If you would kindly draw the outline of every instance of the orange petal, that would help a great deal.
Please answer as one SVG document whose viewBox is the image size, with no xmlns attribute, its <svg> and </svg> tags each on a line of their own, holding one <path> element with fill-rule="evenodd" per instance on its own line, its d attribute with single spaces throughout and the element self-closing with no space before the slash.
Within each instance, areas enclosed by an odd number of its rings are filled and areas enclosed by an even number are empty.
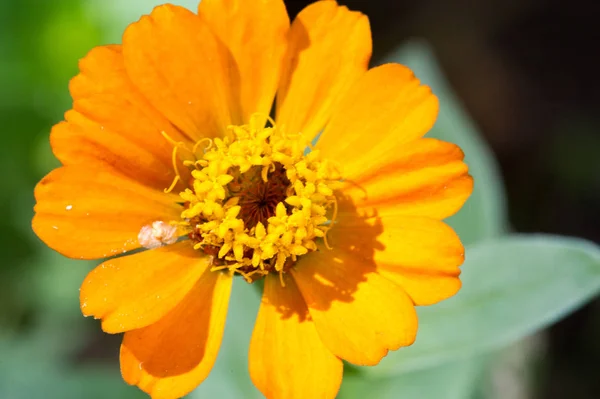
<svg viewBox="0 0 600 399">
<path fill-rule="evenodd" d="M 242 119 L 244 123 L 248 123 L 252 114 L 257 113 L 269 115 L 272 105 L 281 70 L 283 57 L 287 44 L 287 35 L 290 23 L 285 6 L 282 0 L 203 0 L 198 7 L 199 14 L 209 24 L 213 31 L 231 52 L 239 70 L 241 84 L 240 91 Z"/>
<path fill-rule="evenodd" d="M 308 137 L 314 137 L 324 126 L 330 117 L 335 106 L 354 82 L 367 70 L 372 48 L 370 27 L 367 17 L 358 12 L 350 12 L 345 6 L 338 6 L 335 1 L 318 1 L 308 6 L 298 14 L 291 27 L 289 48 L 286 57 L 277 96 L 277 123 L 290 133 L 302 132 Z"/>
<path fill-rule="evenodd" d="M 165 115 L 172 123 L 194 139 L 219 135 L 232 123 L 240 124 L 239 104 L 234 103 L 232 93 L 239 92 L 239 72 L 228 50 L 215 36 L 205 21 L 194 13 L 182 7 L 167 4 L 155 8 L 150 15 L 144 16 L 137 22 L 130 25 L 126 30 L 123 37 L 123 52 L 126 70 L 134 84 L 153 106 Z"/>
<path fill-rule="evenodd" d="M 468 172 L 468 167 L 463 161 L 464 155 L 458 146 L 435 139 L 420 139 L 406 144 L 400 148 L 395 148 L 376 158 L 368 165 L 362 164 L 363 171 L 352 165 L 355 174 L 347 180 L 343 192 L 352 198 L 358 208 L 371 209 L 375 206 L 380 214 L 391 212 L 399 214 L 428 217 L 438 219 L 449 217 L 460 209 L 473 190 L 473 181 Z"/>
<path fill-rule="evenodd" d="M 254 384 L 268 399 L 281 398 L 334 398 L 340 387 L 343 369 L 342 362 L 327 349 L 319 337 L 304 302 L 293 279 L 287 273 L 284 277 L 285 287 L 281 286 L 279 277 L 275 275 L 268 275 L 265 281 L 263 297 L 250 344 L 249 361 L 250 376 Z"/>
<path fill-rule="evenodd" d="M 79 67 L 80 73 L 69 81 L 69 89 L 73 99 L 84 98 L 92 96 L 96 94 L 109 93 L 118 94 L 120 89 L 128 89 L 126 93 L 121 94 L 126 95 L 136 94 L 124 70 L 121 45 L 108 45 L 96 47 L 89 51 L 79 62 Z"/>
<path fill-rule="evenodd" d="M 163 131 L 176 140 L 190 141 L 187 137 L 181 135 L 135 88 L 126 74 L 120 46 L 112 46 L 95 47 L 80 62 L 80 74 L 71 80 L 70 88 L 74 101 L 73 109 L 65 114 L 66 121 L 58 124 L 52 129 L 51 142 L 55 155 L 64 165 L 99 164 L 112 166 L 125 175 L 136 179 L 157 188 L 166 188 L 171 184 L 174 174 L 171 159 L 173 147 L 161 134 Z"/>
<path fill-rule="evenodd" d="M 193 287 L 209 264 L 209 258 L 194 250 L 189 240 L 133 255 L 108 260 L 90 272 L 84 281 L 80 290 L 81 309 L 84 315 L 102 319 L 102 330 L 111 333 L 117 333 L 147 326 L 157 321 L 178 304 Z"/>
<path fill-rule="evenodd" d="M 409 69 L 399 64 L 386 64 L 370 70 L 355 83 L 336 109 L 331 120 L 319 139 L 317 146 L 327 158 L 344 162 L 344 173 L 347 178 L 352 178 L 354 174 L 364 170 L 364 166 L 385 153 L 413 140 L 420 138 L 434 125 L 438 111 L 438 101 L 427 86 L 422 86 Z"/>
<path fill-rule="evenodd" d="M 402 288 L 376 273 L 374 263 L 361 252 L 357 253 L 346 240 L 340 245 L 334 245 L 332 250 L 325 249 L 305 256 L 291 272 L 306 302 L 318 332 L 326 347 L 339 357 L 352 363 L 360 365 L 375 365 L 391 350 L 410 345 L 414 342 L 417 329 L 417 316 L 412 302 Z"/>
<path fill-rule="evenodd" d="M 68 257 L 87 259 L 96 259 L 120 254 L 140 247 L 137 236 L 141 228 L 155 221 L 164 221 L 179 220 L 181 209 L 178 196 L 149 188 L 114 171 L 107 168 L 94 168 L 81 165 L 62 167 L 51 172 L 39 182 L 35 189 L 36 204 L 34 210 L 36 214 L 32 223 L 34 231 L 47 245 Z"/>
<path fill-rule="evenodd" d="M 464 249 L 457 235 L 451 228 L 441 221 L 420 217 L 412 217 L 392 214 L 367 218 L 359 218 L 345 215 L 344 204 L 339 209 L 340 221 L 334 228 L 339 236 L 338 241 L 347 240 L 352 242 L 371 259 L 377 264 L 377 269 L 380 274 L 401 286 L 416 305 L 429 305 L 452 296 L 459 290 L 461 283 L 459 279 L 460 271 L 459 266 L 464 262 Z M 366 234 L 365 231 L 376 231 L 380 234 Z"/>
<path fill-rule="evenodd" d="M 124 380 L 131 385 L 136 385 L 154 399 L 174 399 L 182 397 L 192 391 L 208 376 L 215 362 L 220 346 L 225 324 L 232 280 L 229 274 L 207 270 L 192 289 L 174 309 L 158 322 L 142 329 L 126 332 L 121 347 L 121 370 Z"/>
<path fill-rule="evenodd" d="M 165 188 L 169 187 L 174 177 L 174 170 L 169 159 L 157 154 L 154 150 L 162 151 L 162 155 L 171 154 L 172 148 L 160 148 L 162 143 L 168 143 L 162 137 L 151 140 L 142 141 L 134 137 L 122 135 L 119 131 L 110 127 L 110 122 L 106 124 L 89 118 L 76 111 L 72 110 L 66 113 L 65 117 L 68 122 L 62 122 L 54 126 L 50 138 L 52 147 L 57 157 L 64 165 L 75 166 L 84 164 L 99 167 L 103 165 L 110 165 L 124 175 L 155 188 Z M 84 102 L 91 106 L 98 105 L 98 109 L 102 109 L 108 112 L 114 110 L 113 106 L 107 103 L 102 103 L 96 99 L 78 101 L 78 106 Z M 137 121 L 134 116 L 129 121 Z M 128 120 L 126 115 L 122 121 Z M 136 131 L 135 128 L 129 131 Z"/>
</svg>

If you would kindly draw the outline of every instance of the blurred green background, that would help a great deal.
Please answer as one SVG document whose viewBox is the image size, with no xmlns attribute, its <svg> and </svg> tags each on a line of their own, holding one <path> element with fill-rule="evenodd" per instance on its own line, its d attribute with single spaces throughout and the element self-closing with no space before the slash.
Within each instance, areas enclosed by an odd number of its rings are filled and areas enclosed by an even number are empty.
<svg viewBox="0 0 600 399">
<path fill-rule="evenodd" d="M 461 294 L 441 305 L 420 310 L 421 331 L 416 345 L 389 356 L 377 367 L 368 369 L 348 367 L 340 397 L 451 399 L 487 398 L 594 399 L 600 397 L 600 383 L 596 376 L 600 359 L 600 305 L 595 299 L 600 289 L 600 250 L 589 242 L 544 235 L 516 235 L 509 232 L 553 233 L 600 241 L 600 169 L 595 155 L 600 148 L 598 109 L 600 101 L 600 83 L 593 59 L 599 37 L 592 16 L 577 0 L 564 7 L 562 2 L 549 0 L 467 2 L 459 0 L 361 0 L 341 2 L 370 16 L 374 40 L 374 64 L 391 61 L 406 63 L 441 97 L 441 115 L 431 135 L 460 144 L 476 180 L 476 191 L 463 210 L 450 221 L 468 247 Z M 71 105 L 67 87 L 69 79 L 77 73 L 77 61 L 96 45 L 119 42 L 123 29 L 162 1 L 151 0 L 3 0 L 0 4 L 0 169 L 2 173 L 0 217 L 2 261 L 0 269 L 0 399 L 51 398 L 144 398 L 143 394 L 121 382 L 118 366 L 119 337 L 101 333 L 98 322 L 80 316 L 77 287 L 95 263 L 68 260 L 46 248 L 30 230 L 35 182 L 58 164 L 49 150 L 48 131 Z M 246 283 L 236 281 L 223 348 L 211 377 L 189 397 L 259 398 L 246 372 L 248 342 L 259 297 Z M 290 15 L 295 15 L 308 1 L 286 1 Z M 194 10 L 197 0 L 174 1 Z"/>
</svg>

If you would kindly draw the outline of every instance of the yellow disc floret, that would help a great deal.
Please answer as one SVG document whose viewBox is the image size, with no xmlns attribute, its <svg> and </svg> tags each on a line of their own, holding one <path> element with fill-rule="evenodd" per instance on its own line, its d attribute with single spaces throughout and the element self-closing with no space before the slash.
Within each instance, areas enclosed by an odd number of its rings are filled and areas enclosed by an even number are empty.
<svg viewBox="0 0 600 399">
<path fill-rule="evenodd" d="M 316 240 L 320 238 L 326 240 L 326 233 L 331 228 L 336 215 L 336 200 L 334 191 L 341 178 L 339 170 L 333 163 L 321 158 L 318 150 L 310 150 L 310 139 L 300 134 L 283 133 L 272 121 L 268 128 L 259 122 L 265 119 L 256 115 L 247 126 L 229 126 L 227 137 L 214 139 L 195 160 L 188 160 L 183 163 L 192 169 L 190 187 L 179 194 L 186 205 L 181 223 L 188 231 L 195 248 L 213 256 L 213 270 L 227 269 L 240 273 L 249 281 L 273 271 L 281 273 L 294 264 L 298 257 L 317 249 Z"/>
</svg>

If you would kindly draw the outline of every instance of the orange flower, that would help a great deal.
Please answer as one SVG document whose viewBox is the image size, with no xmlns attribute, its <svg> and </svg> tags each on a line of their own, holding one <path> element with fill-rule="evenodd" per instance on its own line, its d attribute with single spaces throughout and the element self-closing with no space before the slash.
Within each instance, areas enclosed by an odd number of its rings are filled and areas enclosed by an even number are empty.
<svg viewBox="0 0 600 399">
<path fill-rule="evenodd" d="M 64 166 L 51 172 L 37 185 L 34 230 L 49 246 L 69 257 L 92 259 L 111 257 L 88 275 L 81 288 L 81 311 L 102 320 L 102 328 L 109 333 L 125 332 L 121 350 L 121 370 L 125 380 L 157 398 L 178 398 L 188 393 L 206 378 L 215 362 L 222 337 L 233 276 L 240 275 L 250 283 L 264 278 L 264 292 L 250 346 L 249 367 L 252 381 L 267 398 L 334 398 L 342 380 L 342 359 L 358 365 L 376 365 L 387 352 L 413 343 L 417 329 L 416 305 L 429 305 L 454 295 L 460 287 L 459 272 L 464 250 L 456 234 L 440 220 L 457 212 L 472 191 L 472 181 L 458 146 L 423 136 L 436 121 L 438 99 L 402 65 L 388 64 L 367 70 L 372 48 L 368 18 L 330 1 L 319 1 L 303 9 L 291 26 L 282 0 L 202 0 L 197 15 L 179 6 L 163 5 L 127 28 L 121 45 L 96 47 L 80 62 L 80 73 L 70 83 L 74 106 L 51 132 L 52 149 Z M 275 121 L 268 118 L 276 94 Z M 116 258 L 143 247 L 147 250 Z"/>
</svg>

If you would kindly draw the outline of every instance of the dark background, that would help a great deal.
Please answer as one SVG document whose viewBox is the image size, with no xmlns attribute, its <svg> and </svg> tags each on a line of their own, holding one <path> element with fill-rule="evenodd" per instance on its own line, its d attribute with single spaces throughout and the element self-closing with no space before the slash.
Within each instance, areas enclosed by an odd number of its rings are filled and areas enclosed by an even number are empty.
<svg viewBox="0 0 600 399">
<path fill-rule="evenodd" d="M 495 0 L 479 1 L 457 0 L 348 0 L 338 2 L 368 15 L 371 22 L 375 62 L 399 44 L 411 38 L 425 38 L 432 46 L 448 80 L 488 142 L 497 158 L 507 190 L 510 222 L 515 231 L 552 233 L 583 237 L 600 243 L 600 49 L 600 3 L 581 0 Z M 549 329 L 546 359 L 540 369 L 536 397 L 542 399 L 600 399 L 600 301 L 596 300 Z M 311 1 L 287 0 L 288 12 L 294 16 Z"/>
</svg>

